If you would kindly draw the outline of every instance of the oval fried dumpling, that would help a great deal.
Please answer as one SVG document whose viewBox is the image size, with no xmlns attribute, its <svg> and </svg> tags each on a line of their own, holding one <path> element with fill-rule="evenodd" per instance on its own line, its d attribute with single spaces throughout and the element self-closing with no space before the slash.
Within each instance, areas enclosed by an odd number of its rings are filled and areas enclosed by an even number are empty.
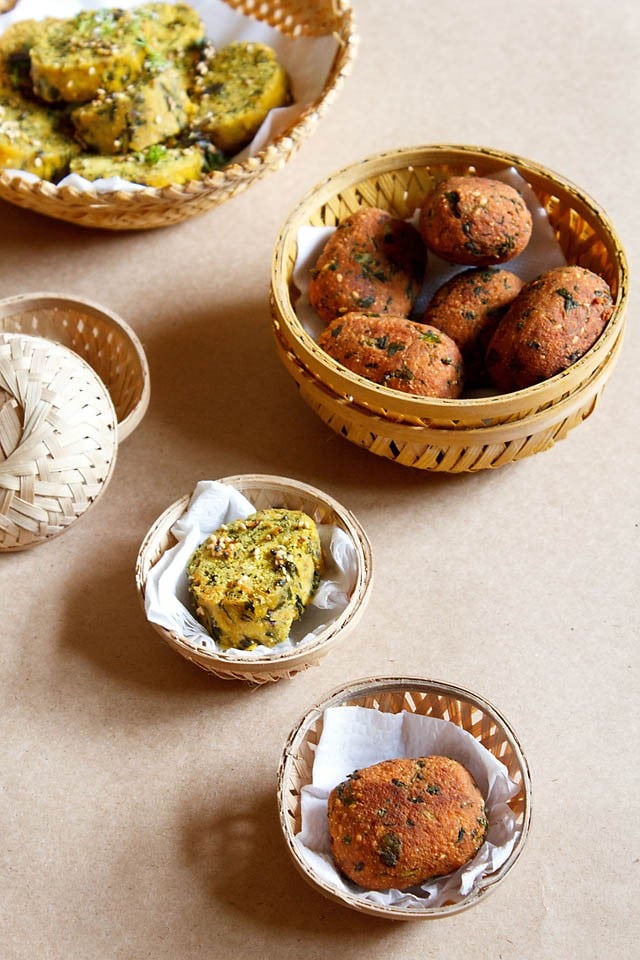
<svg viewBox="0 0 640 960">
<path fill-rule="evenodd" d="M 331 791 L 328 803 L 328 818 L 332 856 L 337 866 L 347 877 L 360 886 L 371 890 L 404 889 L 423 883 L 427 879 L 451 873 L 472 859 L 484 841 L 488 825 L 483 797 L 468 770 L 456 760 L 440 755 L 419 758 L 387 760 L 356 771 Z"/>
</svg>

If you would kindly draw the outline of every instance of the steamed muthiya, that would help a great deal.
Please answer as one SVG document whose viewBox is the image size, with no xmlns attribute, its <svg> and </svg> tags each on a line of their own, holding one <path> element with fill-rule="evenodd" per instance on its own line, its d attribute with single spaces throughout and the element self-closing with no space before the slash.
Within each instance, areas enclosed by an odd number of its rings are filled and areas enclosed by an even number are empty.
<svg viewBox="0 0 640 960">
<path fill-rule="evenodd" d="M 483 358 L 487 343 L 498 322 L 522 288 L 523 282 L 517 275 L 504 269 L 486 268 L 477 268 L 463 271 L 444 283 L 435 293 L 422 316 L 422 321 L 447 334 L 458 346 L 465 362 L 465 381 L 467 386 L 479 383 L 483 376 Z"/>
<path fill-rule="evenodd" d="M 507 392 L 527 387 L 556 375 L 576 362 L 595 342 L 602 332 L 613 310 L 613 299 L 608 285 L 599 275 L 577 265 L 569 265 L 547 271 L 524 287 L 497 326 L 488 344 L 485 362 L 491 381 L 502 391 Z"/>
<path fill-rule="evenodd" d="M 425 244 L 437 255 L 448 262 L 479 267 L 503 263 L 517 256 L 526 248 L 532 233 L 532 216 L 522 197 L 515 188 L 503 182 L 484 177 L 468 176 L 452 176 L 440 182 L 424 201 L 420 210 L 419 228 Z"/>
<path fill-rule="evenodd" d="M 189 586 L 197 618 L 221 648 L 251 649 L 260 644 L 271 647 L 287 639 L 292 625 L 303 613 L 318 585 L 322 563 L 322 552 L 319 534 L 314 520 L 302 511 L 279 508 L 270 508 L 222 525 L 194 552 L 187 566 Z"/>
<path fill-rule="evenodd" d="M 469 771 L 457 761 L 442 755 L 406 759 L 390 759 L 356 771 L 331 791 L 328 802 L 328 821 L 332 856 L 339 869 L 354 883 L 371 890 L 405 889 L 453 872 L 471 860 L 484 842 L 488 827 L 484 799 Z"/>
<path fill-rule="evenodd" d="M 265 44 L 249 42 L 229 44 L 210 56 L 204 55 L 196 66 L 195 79 L 191 91 L 194 107 L 193 127 L 200 134 L 208 138 L 224 153 L 231 155 L 238 152 L 252 140 L 270 110 L 287 105 L 290 101 L 289 79 L 273 50 Z"/>
<path fill-rule="evenodd" d="M 331 356 L 352 372 L 391 389 L 423 396 L 458 398 L 462 392 L 463 382 L 462 356 L 452 338 L 432 327 L 395 316 L 374 316 L 353 312 L 333 321 L 318 338 L 318 344 Z"/>
<path fill-rule="evenodd" d="M 340 222 L 324 246 L 312 270 L 309 288 L 309 300 L 312 307 L 326 324 L 351 311 L 408 317 L 419 291 L 425 268 L 426 255 L 422 241 L 415 227 L 384 210 L 365 206 Z"/>
<path fill-rule="evenodd" d="M 197 12 L 187 4 L 149 3 L 127 10 L 115 7 L 83 11 L 70 18 L 17 21 L 0 36 L 0 97 L 12 101 L 0 117 L 0 168 L 22 169 L 57 183 L 69 172 L 81 173 L 88 180 L 117 175 L 147 186 L 161 187 L 196 179 L 227 164 L 235 153 L 251 140 L 270 109 L 290 102 L 289 79 L 271 47 L 251 42 L 230 43 L 218 50 L 206 39 L 204 23 Z M 69 161 L 82 150 L 85 154 L 71 167 Z M 148 155 L 149 147 L 162 147 Z"/>
</svg>

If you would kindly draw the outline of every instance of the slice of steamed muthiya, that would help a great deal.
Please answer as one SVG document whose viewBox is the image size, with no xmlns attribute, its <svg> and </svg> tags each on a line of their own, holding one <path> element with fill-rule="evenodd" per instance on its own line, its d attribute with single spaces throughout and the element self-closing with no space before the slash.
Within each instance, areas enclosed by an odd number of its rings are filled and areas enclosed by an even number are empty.
<svg viewBox="0 0 640 960">
<path fill-rule="evenodd" d="M 158 74 L 146 73 L 142 79 L 128 86 L 125 90 L 108 93 L 74 109 L 70 115 L 78 138 L 85 147 L 103 154 L 119 154 L 142 150 L 176 135 L 182 131 L 189 121 L 191 106 L 187 93 L 185 74 L 172 66 Z"/>
<path fill-rule="evenodd" d="M 236 153 L 251 141 L 270 110 L 290 103 L 290 92 L 288 78 L 273 49 L 261 43 L 236 42 L 225 46 L 212 57 L 203 59 L 197 66 L 192 96 L 197 110 L 192 124 L 229 156 Z"/>
<path fill-rule="evenodd" d="M 150 45 L 156 53 L 173 59 L 179 58 L 192 47 L 201 44 L 205 38 L 205 26 L 198 13 L 188 5 L 182 3 L 174 4 L 158 2 L 142 5 L 135 10 L 138 16 L 144 20 L 144 29 Z"/>
<path fill-rule="evenodd" d="M 271 647 L 287 639 L 293 622 L 301 616 L 318 584 L 322 560 L 319 534 L 314 520 L 302 511 L 275 508 L 259 511 L 243 520 L 237 520 L 221 526 L 193 553 L 187 568 L 190 589 L 198 619 L 222 648 L 250 649 L 260 644 Z"/>
<path fill-rule="evenodd" d="M 47 180 L 56 181 L 67 173 L 71 159 L 79 153 L 79 145 L 57 129 L 58 117 L 52 110 L 14 93 L 8 96 L 0 94 L 0 167 L 6 169 L 20 169 Z"/>
<path fill-rule="evenodd" d="M 75 103 L 91 100 L 103 90 L 112 91 L 123 89 L 141 74 L 148 51 L 144 21 L 136 12 L 117 9 L 101 9 L 90 11 L 84 11 L 69 19 L 52 22 L 43 29 L 30 49 L 31 77 L 35 94 L 47 102 L 61 101 Z"/>
<path fill-rule="evenodd" d="M 202 172 L 203 158 L 201 150 L 196 146 L 181 148 L 168 148 L 161 144 L 150 146 L 146 151 L 119 156 L 80 155 L 71 162 L 69 170 L 91 181 L 104 178 L 119 177 L 128 181 L 156 188 L 180 184 L 199 178 Z"/>
<path fill-rule="evenodd" d="M 0 80 L 3 90 L 16 90 L 27 93 L 32 93 L 32 85 L 30 73 L 31 64 L 30 55 L 31 48 L 47 26 L 55 22 L 52 18 L 41 21 L 31 19 L 13 22 L 0 36 Z"/>
</svg>

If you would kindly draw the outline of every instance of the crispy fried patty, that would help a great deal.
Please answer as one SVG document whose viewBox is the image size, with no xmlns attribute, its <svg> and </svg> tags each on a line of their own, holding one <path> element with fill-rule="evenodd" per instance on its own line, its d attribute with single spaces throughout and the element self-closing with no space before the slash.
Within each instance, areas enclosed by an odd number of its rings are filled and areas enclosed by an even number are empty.
<svg viewBox="0 0 640 960">
<path fill-rule="evenodd" d="M 426 199 L 421 207 L 419 227 L 426 246 L 446 261 L 465 265 L 484 266 L 506 262 L 521 253 L 528 244 L 532 230 L 531 214 L 520 194 L 510 185 L 484 177 L 456 176 L 442 181 Z"/>
<path fill-rule="evenodd" d="M 402 889 L 421 884 L 429 878 L 451 873 L 472 859 L 484 841 L 488 826 L 483 798 L 470 773 L 457 761 L 442 755 L 412 759 L 391 759 L 356 771 L 334 789 L 329 796 L 328 815 L 331 850 L 336 865 L 350 879 L 362 887 L 375 890 Z"/>
</svg>

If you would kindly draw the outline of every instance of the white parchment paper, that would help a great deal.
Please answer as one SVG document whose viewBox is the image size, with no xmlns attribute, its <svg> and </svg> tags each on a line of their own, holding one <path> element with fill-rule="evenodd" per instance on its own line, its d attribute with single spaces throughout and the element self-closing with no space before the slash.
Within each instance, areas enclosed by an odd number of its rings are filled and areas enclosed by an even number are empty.
<svg viewBox="0 0 640 960">
<path fill-rule="evenodd" d="M 448 721 L 406 712 L 394 714 L 357 706 L 329 707 L 323 714 L 323 728 L 316 750 L 311 783 L 301 790 L 301 831 L 294 839 L 299 854 L 321 879 L 338 890 L 377 904 L 399 906 L 409 911 L 424 908 L 426 900 L 429 906 L 439 906 L 446 902 L 458 902 L 472 891 L 480 878 L 498 869 L 508 858 L 521 832 L 507 801 L 518 793 L 519 787 L 509 778 L 506 767 L 465 730 Z M 409 890 L 367 891 L 350 882 L 336 868 L 331 857 L 327 816 L 327 800 L 332 789 L 354 771 L 386 759 L 419 757 L 442 754 L 459 761 L 470 771 L 484 797 L 489 825 L 487 838 L 474 859 L 454 873 Z"/>
<path fill-rule="evenodd" d="M 250 144 L 233 158 L 234 162 L 239 162 L 258 153 L 282 131 L 292 124 L 309 104 L 313 103 L 322 92 L 337 50 L 337 40 L 331 35 L 316 38 L 302 37 L 290 38 L 258 20 L 244 16 L 219 0 L 188 0 L 190 6 L 198 12 L 204 22 L 208 38 L 219 48 L 233 41 L 262 42 L 272 47 L 288 74 L 291 82 L 293 103 L 289 106 L 272 110 Z M 16 20 L 39 19 L 49 16 L 60 18 L 71 17 L 81 11 L 117 6 L 126 10 L 139 6 L 144 0 L 114 0 L 113 4 L 92 0 L 59 0 L 53 5 L 45 0 L 21 0 L 16 9 L 0 17 L 0 33 Z M 105 193 L 121 190 L 132 192 L 147 188 L 116 177 L 91 182 L 72 173 L 59 182 L 57 186 L 71 186 L 78 190 Z M 16 170 L 9 172 L 30 182 L 39 180 L 35 175 Z"/>
<path fill-rule="evenodd" d="M 194 616 L 188 585 L 186 566 L 194 550 L 220 525 L 253 514 L 257 508 L 232 486 L 214 481 L 200 481 L 195 488 L 186 511 L 170 529 L 178 543 L 165 553 L 149 572 L 145 589 L 145 611 L 150 621 L 175 632 L 200 649 L 221 652 L 232 658 L 247 659 L 283 653 L 311 641 L 346 609 L 357 578 L 357 555 L 353 542 L 344 530 L 335 525 L 318 525 L 325 567 L 320 584 L 303 616 L 293 624 L 289 639 L 272 648 L 261 645 L 248 651 L 221 648 L 206 631 Z"/>
<path fill-rule="evenodd" d="M 566 265 L 566 259 L 550 224 L 546 213 L 532 189 L 514 167 L 490 174 L 490 178 L 508 183 L 520 192 L 532 215 L 533 224 L 532 235 L 528 245 L 521 255 L 499 266 L 516 274 L 525 282 L 534 279 L 543 272 L 557 266 Z M 316 339 L 326 326 L 309 305 L 308 294 L 310 272 L 328 238 L 335 228 L 302 226 L 297 235 L 297 256 L 293 274 L 293 280 L 301 295 L 295 304 L 296 315 L 309 335 Z M 456 274 L 470 268 L 466 266 L 448 263 L 429 251 L 425 278 L 412 312 L 412 318 L 419 320 L 432 296 L 441 285 Z M 417 212 L 412 219 L 413 224 L 417 223 Z"/>
</svg>

